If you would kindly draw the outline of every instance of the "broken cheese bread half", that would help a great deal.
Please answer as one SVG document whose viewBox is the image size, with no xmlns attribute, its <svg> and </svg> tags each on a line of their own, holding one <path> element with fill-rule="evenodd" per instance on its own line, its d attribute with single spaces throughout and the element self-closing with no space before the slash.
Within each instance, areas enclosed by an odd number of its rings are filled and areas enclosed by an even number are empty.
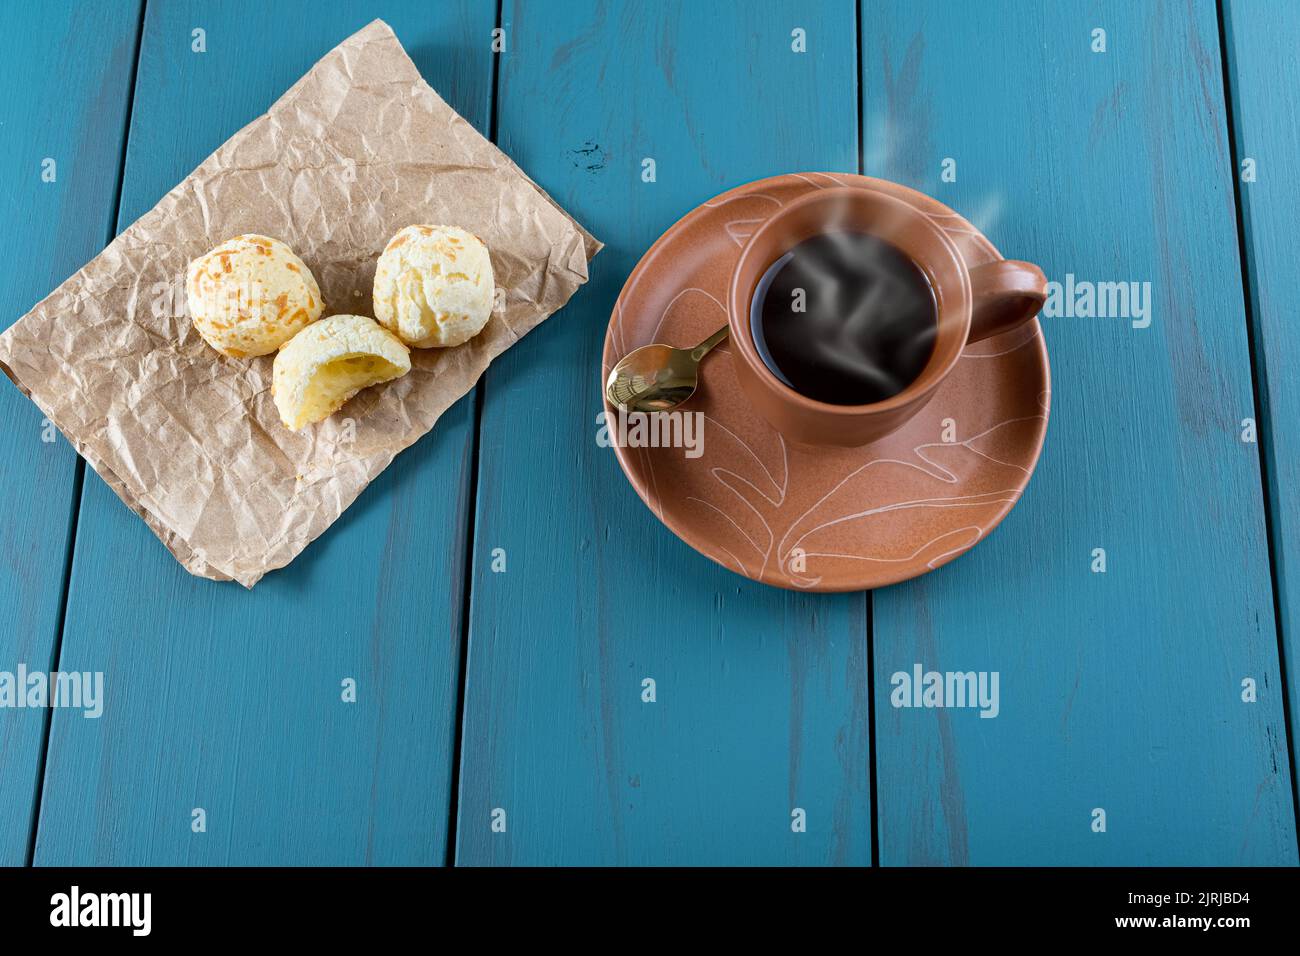
<svg viewBox="0 0 1300 956">
<path fill-rule="evenodd" d="M 325 419 L 363 388 L 400 377 L 411 369 L 409 350 L 396 336 L 367 317 L 343 314 L 327 317 L 304 328 L 282 346 L 274 360 L 272 394 L 282 422 L 292 431 Z"/>
</svg>

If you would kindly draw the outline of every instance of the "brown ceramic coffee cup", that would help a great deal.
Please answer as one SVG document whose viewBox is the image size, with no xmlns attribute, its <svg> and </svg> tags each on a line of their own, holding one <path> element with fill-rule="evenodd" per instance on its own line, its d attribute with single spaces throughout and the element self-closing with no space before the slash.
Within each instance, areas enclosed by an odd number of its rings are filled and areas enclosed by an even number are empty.
<svg viewBox="0 0 1300 956">
<path fill-rule="evenodd" d="M 970 268 L 949 236 L 930 217 L 905 201 L 871 189 L 848 187 L 817 190 L 783 207 L 758 227 L 742 250 L 731 276 L 728 297 L 728 316 L 733 359 L 738 380 L 754 408 L 788 439 L 803 444 L 855 447 L 871 443 L 901 427 L 927 403 L 956 364 L 967 344 L 999 334 L 1035 317 L 1046 299 L 1046 277 L 1035 264 L 1005 259 Z M 885 400 L 865 405 L 835 405 L 811 399 L 782 382 L 760 357 L 751 328 L 751 303 L 760 280 L 769 267 L 798 243 L 817 235 L 836 231 L 865 232 L 892 243 L 924 272 L 936 297 L 937 323 L 932 354 L 918 376 L 901 391 Z"/>
</svg>

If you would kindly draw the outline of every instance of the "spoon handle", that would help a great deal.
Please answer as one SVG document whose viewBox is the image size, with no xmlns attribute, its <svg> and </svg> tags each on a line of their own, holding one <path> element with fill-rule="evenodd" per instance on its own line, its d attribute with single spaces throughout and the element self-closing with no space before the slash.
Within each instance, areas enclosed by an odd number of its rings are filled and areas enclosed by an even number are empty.
<svg viewBox="0 0 1300 956">
<path fill-rule="evenodd" d="M 708 338 L 692 349 L 690 354 L 692 359 L 697 362 L 701 361 L 705 355 L 726 338 L 729 332 L 729 326 L 724 325 Z"/>
</svg>

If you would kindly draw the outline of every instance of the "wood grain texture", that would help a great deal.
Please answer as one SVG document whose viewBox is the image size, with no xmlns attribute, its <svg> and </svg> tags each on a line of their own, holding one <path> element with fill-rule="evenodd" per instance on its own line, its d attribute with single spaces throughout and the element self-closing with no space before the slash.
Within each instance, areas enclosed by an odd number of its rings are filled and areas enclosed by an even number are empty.
<svg viewBox="0 0 1300 956">
<path fill-rule="evenodd" d="M 98 722 L 60 711 L 53 723 L 36 854 L 37 864 L 438 864 L 445 860 L 463 595 L 472 405 L 467 399 L 448 411 L 434 431 L 406 452 L 290 568 L 270 574 L 253 591 L 190 577 L 96 476 L 85 481 L 62 652 L 63 668 L 105 671 L 105 714 Z M 322 55 L 378 14 L 389 21 L 430 83 L 469 120 L 485 131 L 490 107 L 492 4 L 386 3 L 364 12 L 341 0 L 311 5 L 189 2 L 148 5 L 118 227 L 142 214 L 213 149 L 265 109 Z M 191 30 L 205 29 L 207 53 L 191 53 Z M 191 832 L 192 808 L 206 810 L 207 833 Z M 341 702 L 341 681 L 357 681 L 357 704 Z"/>
<path fill-rule="evenodd" d="M 1300 34 L 1300 5 L 1234 0 L 1223 6 L 1233 110 L 1235 141 L 1254 341 L 1261 443 L 1269 489 L 1275 570 L 1290 703 L 1292 755 L 1300 733 L 1300 430 L 1300 329 L 1294 316 L 1300 296 L 1300 246 L 1294 233 L 1300 218 L 1300 193 L 1295 186 L 1300 175 L 1300 62 L 1294 49 Z M 1254 166 L 1254 181 L 1243 181 L 1240 164 L 1248 159 Z"/>
<path fill-rule="evenodd" d="M 1151 282 L 1152 324 L 1141 330 L 1123 318 L 1045 318 L 1055 388 L 1046 449 L 1022 502 L 988 541 L 942 571 L 874 595 L 880 858 L 883 864 L 1295 864 L 1296 844 L 1257 449 L 1239 440 L 1240 423 L 1253 408 L 1215 10 L 1213 3 L 957 4 L 901 0 L 863 6 L 865 170 L 930 192 L 972 218 L 1008 256 L 1038 261 L 1051 278 Z M 916 663 L 928 669 L 1000 671 L 1001 716 L 986 721 L 972 711 L 894 709 L 889 676 Z M 1107 30 L 1107 52 L 1091 52 L 1091 30 Z M 1258 682 L 1258 703 L 1241 701 L 1245 677 Z M 1094 548 L 1106 550 L 1107 573 L 1090 572 Z M 944 158 L 957 161 L 957 182 L 939 179 Z M 1106 833 L 1091 831 L 1093 808 L 1106 810 Z"/>
<path fill-rule="evenodd" d="M 1056 391 L 1045 453 L 1024 499 L 986 543 L 936 574 L 874 594 L 880 857 L 883 863 L 1295 864 L 1296 844 L 1257 446 L 1240 442 L 1241 419 L 1260 418 L 1293 706 L 1296 698 L 1297 564 L 1300 391 L 1291 384 L 1300 348 L 1287 307 L 1298 280 L 1288 230 L 1300 216 L 1291 169 L 1300 135 L 1292 5 L 1226 0 L 1234 128 L 1228 128 L 1213 3 L 957 4 L 935 0 L 861 3 L 864 171 L 927 191 L 975 220 L 1008 255 L 1038 261 L 1052 278 L 1152 282 L 1153 323 L 1139 330 L 1123 319 L 1045 318 Z M 865 597 L 796 595 L 743 581 L 696 554 L 660 526 L 627 485 L 610 449 L 595 445 L 601 342 L 621 282 L 653 239 L 694 204 L 744 180 L 795 169 L 857 169 L 854 5 L 584 3 L 505 3 L 501 145 L 609 246 L 594 262 L 591 288 L 492 366 L 483 416 L 457 842 L 459 863 L 869 863 L 871 853 Z M 446 851 L 473 426 L 472 399 L 461 401 L 289 569 L 271 574 L 252 592 L 189 577 L 92 472 L 74 504 L 75 457 L 64 441 L 42 444 L 40 412 L 10 387 L 0 388 L 0 475 L 5 517 L 0 539 L 0 669 L 52 663 L 71 515 L 81 509 L 60 667 L 106 671 L 105 717 L 54 714 L 36 863 L 440 863 Z M 13 77 L 0 128 L 13 273 L 1 300 L 15 319 L 294 82 L 321 54 L 377 14 L 389 20 L 434 88 L 483 131 L 489 126 L 493 3 L 396 3 L 361 12 L 341 0 L 302 6 L 187 1 L 148 5 L 119 220 L 113 214 L 139 9 L 62 5 L 0 10 L 0 46 Z M 0 865 L 23 862 L 33 818 L 44 714 L 0 709 Z M 1001 714 L 891 708 L 889 675 L 912 667 L 1000 672 Z M 1260 173 L 1241 189 L 1253 330 L 1243 310 L 1230 155 L 1231 136 Z M 1247 338 L 1253 331 L 1263 404 L 1254 408 Z M 342 678 L 358 680 L 358 704 L 340 703 Z M 59 160 L 57 184 L 39 181 L 44 156 Z M 792 808 L 808 810 L 808 833 L 790 832 Z M 207 810 L 208 833 L 191 833 L 191 808 Z M 790 52 L 794 27 L 808 31 L 808 54 Z M 207 54 L 190 52 L 193 28 L 207 30 Z M 1093 28 L 1107 29 L 1107 53 L 1090 52 Z M 656 159 L 657 182 L 641 182 L 641 158 Z M 656 679 L 657 702 L 641 702 L 643 677 Z M 1246 677 L 1258 682 L 1258 703 L 1240 701 Z M 507 811 L 507 832 L 491 832 L 492 809 Z M 1089 570 L 1097 547 L 1107 549 L 1107 573 Z M 1090 830 L 1095 807 L 1107 811 L 1107 833 Z M 957 160 L 957 182 L 939 179 L 947 157 Z M 492 549 L 505 549 L 506 573 L 492 571 Z"/>
<path fill-rule="evenodd" d="M 6 224 L 0 247 L 8 267 L 0 292 L 0 325 L 7 326 L 91 257 L 111 235 L 139 17 L 137 4 L 90 9 L 70 2 L 39 5 L 4 5 L 0 10 L 0 59 L 10 77 L 23 79 L 6 98 L 0 130 L 0 216 Z M 46 423 L 39 409 L 6 382 L 0 391 L 0 486 L 3 490 L 0 555 L 0 670 L 13 673 L 21 663 L 33 670 L 48 670 L 53 663 L 72 515 L 77 458 L 67 441 Z M 0 865 L 22 865 L 27 855 L 47 711 L 0 709 Z M 53 183 L 41 178 L 46 158 L 55 162 Z"/>
<path fill-rule="evenodd" d="M 663 528 L 630 488 L 611 451 L 596 444 L 602 342 L 613 302 L 637 258 L 677 216 L 732 185 L 789 169 L 856 169 L 856 91 L 852 4 L 637 4 L 578 2 L 561 5 L 505 4 L 508 47 L 499 84 L 501 146 L 608 246 L 592 264 L 592 281 L 561 314 L 511 350 L 488 373 L 483 417 L 456 857 L 460 864 L 864 864 L 871 861 L 864 595 L 800 595 L 747 582 L 696 553 Z M 807 833 L 792 833 L 792 809 L 807 811 Z M 806 30 L 808 53 L 791 52 L 794 28 Z M 656 160 L 656 182 L 642 182 L 643 158 Z M 656 681 L 656 703 L 641 701 L 644 678 Z M 505 810 L 506 832 L 492 832 L 492 812 Z M 490 568 L 495 548 L 505 551 L 505 573 Z"/>
</svg>

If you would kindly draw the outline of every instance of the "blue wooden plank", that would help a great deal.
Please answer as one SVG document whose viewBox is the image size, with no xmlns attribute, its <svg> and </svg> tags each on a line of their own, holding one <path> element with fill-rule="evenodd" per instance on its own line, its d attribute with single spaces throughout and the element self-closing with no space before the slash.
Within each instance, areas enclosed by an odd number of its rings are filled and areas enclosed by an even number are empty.
<svg viewBox="0 0 1300 956">
<path fill-rule="evenodd" d="M 1295 834 L 1257 448 L 1241 441 L 1241 420 L 1254 415 L 1214 4 L 958 4 L 900 0 L 863 6 L 865 171 L 920 187 L 974 218 L 1007 255 L 1035 260 L 1055 280 L 1151 282 L 1152 319 L 1045 318 L 1055 391 L 1045 453 L 1023 500 L 990 540 L 939 573 L 874 595 L 880 862 L 1006 864 L 1295 864 Z M 891 675 L 919 664 L 926 669 L 1000 672 L 1000 716 L 983 720 L 973 711 L 893 708 Z M 941 178 L 945 158 L 956 160 L 956 182 Z M 1092 52 L 1097 28 L 1105 30 L 1106 52 Z M 1247 678 L 1256 683 L 1257 701 L 1242 701 Z M 1096 809 L 1105 810 L 1105 833 L 1093 830 Z M 1098 548 L 1105 549 L 1106 571 L 1093 572 Z"/>
<path fill-rule="evenodd" d="M 1300 150 L 1300 63 L 1294 49 L 1300 34 L 1300 5 L 1232 0 L 1223 7 L 1234 124 L 1234 137 L 1255 348 L 1255 366 L 1261 423 L 1259 442 L 1264 456 L 1272 530 L 1272 544 L 1290 709 L 1292 761 L 1300 734 L 1300 493 L 1300 437 L 1294 425 L 1300 420 L 1300 385 L 1295 370 L 1300 367 L 1300 331 L 1294 317 L 1294 304 L 1300 296 L 1300 274 L 1296 261 L 1295 223 L 1300 222 L 1300 194 L 1296 189 L 1296 158 Z"/>
<path fill-rule="evenodd" d="M 63 668 L 105 672 L 105 713 L 97 722 L 59 712 L 53 724 L 36 851 L 37 864 L 362 864 L 437 864 L 446 858 L 463 590 L 472 405 L 464 400 L 443 416 L 433 433 L 404 453 L 332 528 L 287 569 L 268 575 L 253 592 L 188 576 L 141 522 L 92 474 L 85 483 L 62 650 Z M 318 58 L 377 14 L 389 21 L 432 86 L 482 130 L 489 124 L 492 4 L 394 2 L 363 13 L 342 0 L 313 4 L 309 14 L 291 4 L 185 2 L 148 5 L 119 227 L 141 214 L 221 142 L 264 110 Z M 357 703 L 342 702 L 344 679 L 356 679 Z M 206 833 L 192 832 L 192 810 L 206 812 Z M 206 53 L 191 52 L 194 29 L 205 30 Z"/>
<path fill-rule="evenodd" d="M 0 289 L 0 324 L 8 325 L 94 254 L 111 234 L 139 20 L 137 4 L 89 9 L 67 2 L 41 5 L 5 5 L 0 10 L 0 60 L 6 67 L 4 120 L 0 122 L 0 175 L 7 186 L 0 194 L 0 216 L 7 225 L 0 242 L 0 251 L 11 266 Z M 16 389 L 0 387 L 0 490 L 3 512 L 0 534 L 0 671 L 48 670 L 53 663 L 72 518 L 77 458 L 69 445 Z M 34 815 L 40 759 L 44 746 L 45 711 L 0 709 L 0 866 L 25 862 Z"/>
<path fill-rule="evenodd" d="M 871 854 L 864 595 L 796 595 L 745 581 L 692 551 L 658 523 L 627 484 L 610 449 L 596 446 L 602 341 L 612 305 L 629 270 L 656 236 L 694 205 L 737 183 L 796 169 L 857 170 L 854 10 L 850 2 L 624 5 L 506 3 L 507 48 L 498 89 L 500 143 L 552 194 L 609 246 L 593 261 L 592 282 L 559 316 L 513 349 L 488 372 L 481 445 L 456 857 L 461 864 L 869 863 Z M 794 808 L 807 812 L 807 833 L 791 832 Z M 792 51 L 792 30 L 806 30 L 807 53 Z M 642 702 L 643 679 L 656 680 L 656 702 Z M 656 160 L 655 182 L 642 181 L 643 158 Z M 491 569 L 496 548 L 504 550 L 505 573 Z"/>
</svg>

